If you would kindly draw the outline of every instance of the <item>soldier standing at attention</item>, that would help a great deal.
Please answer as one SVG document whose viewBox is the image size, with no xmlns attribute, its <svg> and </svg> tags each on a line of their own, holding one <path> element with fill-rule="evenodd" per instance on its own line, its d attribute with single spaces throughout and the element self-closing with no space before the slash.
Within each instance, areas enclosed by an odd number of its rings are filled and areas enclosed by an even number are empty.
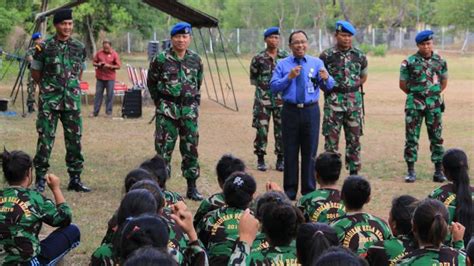
<svg viewBox="0 0 474 266">
<path fill-rule="evenodd" d="M 424 118 L 427 129 L 430 142 L 431 160 L 435 165 L 435 171 L 433 177 L 433 182 L 444 182 L 446 179 L 442 170 L 442 159 L 444 151 L 442 133 L 442 114 L 444 105 L 440 94 L 446 89 L 448 80 L 447 65 L 446 61 L 439 55 L 433 51 L 433 31 L 429 30 L 425 30 L 417 34 L 415 40 L 418 48 L 418 52 L 410 56 L 402 62 L 400 70 L 400 76 L 399 87 L 407 96 L 405 107 L 405 132 L 406 136 L 404 156 L 408 169 L 408 173 L 404 180 L 407 182 L 415 182 L 416 176 L 414 165 L 417 160 L 417 152 L 421 126 Z"/>
<path fill-rule="evenodd" d="M 34 107 L 35 101 L 35 84 L 33 79 L 31 75 L 31 71 L 30 69 L 28 77 L 27 90 L 27 105 L 28 111 L 29 113 L 33 113 L 35 111 Z M 30 65 L 33 60 L 33 56 L 35 53 L 36 49 L 38 49 L 37 46 L 40 47 L 39 45 L 44 41 L 40 32 L 36 32 L 32 35 L 33 45 L 33 46 L 28 49 L 26 53 L 26 59 Z"/>
<path fill-rule="evenodd" d="M 85 64 L 86 52 L 83 44 L 77 40 L 71 37 L 73 28 L 72 9 L 63 9 L 55 12 L 53 22 L 56 30 L 56 34 L 37 47 L 31 66 L 33 79 L 39 84 L 40 89 L 37 120 L 36 125 L 38 136 L 36 155 L 34 159 L 36 174 L 36 189 L 42 193 L 45 188 L 45 176 L 50 166 L 48 162 L 52 151 L 58 119 L 61 120 L 63 126 L 66 150 L 66 162 L 70 179 L 68 190 L 80 192 L 90 192 L 89 188 L 83 185 L 80 178 L 82 172 L 84 159 L 81 150 L 82 123 L 81 108 L 81 93 L 79 84 Z"/>
<path fill-rule="evenodd" d="M 257 131 L 256 137 L 254 141 L 254 153 L 258 156 L 257 165 L 257 169 L 261 171 L 266 171 L 267 167 L 265 163 L 264 157 L 266 153 L 268 130 L 271 116 L 273 115 L 273 119 L 275 143 L 275 154 L 277 155 L 276 170 L 283 171 L 284 167 L 281 132 L 281 112 L 283 104 L 280 94 L 273 94 L 270 90 L 269 84 L 274 69 L 278 60 L 287 57 L 289 54 L 284 50 L 278 49 L 280 41 L 280 32 L 278 27 L 270 27 L 264 33 L 264 40 L 266 43 L 266 49 L 253 57 L 250 67 L 250 83 L 256 87 L 254 104 L 253 109 L 253 120 L 252 125 Z"/>
<path fill-rule="evenodd" d="M 345 157 L 346 167 L 350 172 L 351 175 L 357 175 L 361 168 L 360 151 L 361 150 L 360 137 L 362 134 L 362 121 L 363 96 L 360 87 L 367 79 L 367 59 L 363 52 L 352 46 L 352 36 L 356 34 L 356 30 L 348 21 L 338 21 L 336 24 L 336 45 L 322 52 L 320 58 L 324 63 L 326 68 L 331 76 L 335 79 L 336 83 L 332 91 L 325 93 L 324 113 L 322 130 L 325 137 L 325 151 L 332 152 L 337 152 L 341 128 L 343 126 L 346 143 Z"/>
<path fill-rule="evenodd" d="M 170 31 L 172 47 L 159 54 L 151 61 L 147 81 L 151 96 L 155 103 L 156 109 L 155 151 L 166 160 L 170 171 L 172 154 L 178 135 L 180 139 L 180 150 L 182 157 L 181 170 L 187 181 L 187 198 L 198 201 L 203 199 L 196 186 L 196 181 L 200 174 L 197 149 L 199 136 L 198 131 L 198 120 L 200 100 L 200 88 L 203 77 L 203 67 L 201 58 L 194 52 L 188 49 L 191 41 L 191 25 L 184 22 L 179 22 Z"/>
</svg>

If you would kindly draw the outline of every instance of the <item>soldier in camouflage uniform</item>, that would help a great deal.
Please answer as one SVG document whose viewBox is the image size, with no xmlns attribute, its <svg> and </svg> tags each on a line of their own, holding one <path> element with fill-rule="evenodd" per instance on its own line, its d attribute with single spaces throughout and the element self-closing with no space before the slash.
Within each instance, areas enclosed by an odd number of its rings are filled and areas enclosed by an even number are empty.
<svg viewBox="0 0 474 266">
<path fill-rule="evenodd" d="M 419 139 L 421 126 L 424 118 L 430 140 L 431 160 L 435 165 L 435 171 L 433 177 L 433 182 L 443 182 L 447 179 L 443 175 L 441 162 L 444 151 L 442 133 L 442 114 L 444 106 L 441 94 L 446 88 L 448 75 L 447 70 L 447 62 L 437 54 L 433 52 L 433 32 L 428 30 L 417 33 L 416 40 L 418 49 L 417 53 L 412 55 L 401 63 L 400 72 L 400 88 L 407 96 L 405 107 L 405 133 L 406 137 L 404 154 L 404 158 L 407 164 L 408 169 L 408 173 L 404 180 L 407 182 L 415 182 L 416 176 L 414 165 L 417 160 L 418 141 Z"/>
<path fill-rule="evenodd" d="M 28 73 L 27 90 L 27 104 L 28 112 L 31 113 L 35 111 L 34 107 L 35 101 L 35 84 L 33 79 L 31 75 L 31 69 Z M 40 44 L 43 42 L 42 36 L 40 32 L 37 32 L 32 35 L 33 45 L 33 46 L 28 49 L 26 55 L 26 59 L 29 63 L 30 65 L 33 60 L 33 54 L 34 56 L 36 50 L 41 48 Z"/>
<path fill-rule="evenodd" d="M 427 265 L 440 265 L 449 266 L 466 265 L 466 255 L 464 251 L 454 249 L 454 248 L 443 246 L 439 248 L 428 247 L 424 247 L 414 251 L 408 254 L 396 263 L 396 265 L 410 266 Z"/>
<path fill-rule="evenodd" d="M 39 135 L 34 163 L 36 171 L 36 188 L 43 193 L 45 186 L 45 175 L 49 167 L 49 160 L 54 142 L 58 119 L 62 122 L 63 126 L 66 150 L 66 162 L 70 179 L 68 190 L 73 190 L 79 192 L 90 192 L 89 188 L 83 185 L 80 178 L 83 168 L 84 159 L 81 150 L 82 123 L 81 108 L 81 92 L 79 84 L 85 64 L 86 52 L 83 44 L 71 37 L 73 27 L 72 10 L 64 9 L 55 13 L 53 22 L 56 29 L 56 34 L 37 47 L 31 66 L 33 79 L 39 84 L 40 89 L 38 109 L 38 117 L 36 123 L 37 131 Z"/>
<path fill-rule="evenodd" d="M 200 98 L 200 88 L 203 77 L 203 67 L 201 59 L 196 53 L 188 49 L 191 39 L 191 25 L 183 22 L 176 24 L 171 31 L 171 37 L 172 47 L 159 54 L 151 61 L 147 81 L 151 96 L 156 106 L 155 151 L 164 158 L 170 168 L 172 155 L 178 135 L 180 139 L 180 151 L 182 156 L 181 171 L 188 182 L 187 197 L 192 200 L 202 200 L 202 195 L 197 191 L 196 181 L 200 174 L 198 159 L 198 122 Z"/>
<path fill-rule="evenodd" d="M 281 94 L 274 94 L 270 91 L 269 84 L 276 64 L 279 60 L 288 56 L 288 52 L 278 49 L 280 41 L 279 38 L 280 33 L 278 27 L 270 27 L 264 33 L 264 39 L 266 43 L 266 50 L 262 51 L 252 58 L 250 69 L 250 83 L 256 87 L 253 111 L 253 118 L 252 127 L 256 128 L 257 132 L 254 142 L 254 153 L 258 156 L 257 165 L 257 169 L 261 171 L 266 171 L 267 167 L 264 158 L 266 154 L 267 139 L 270 120 L 273 114 L 275 144 L 275 153 L 277 156 L 276 169 L 282 172 L 284 167 L 283 158 L 281 127 L 281 113 L 283 102 L 281 98 Z"/>
<path fill-rule="evenodd" d="M 360 137 L 362 134 L 363 119 L 362 115 L 363 107 L 363 96 L 360 87 L 364 84 L 367 79 L 367 59 L 363 52 L 352 46 L 352 36 L 356 34 L 356 29 L 348 22 L 339 20 L 336 24 L 336 30 L 335 37 L 337 42 L 335 46 L 326 50 L 321 53 L 320 57 L 329 73 L 336 81 L 335 87 L 330 91 L 325 93 L 324 115 L 323 120 L 322 130 L 325 137 L 325 151 L 338 152 L 339 138 L 341 134 L 341 127 L 343 127 L 346 142 L 345 157 L 346 167 L 350 172 L 351 175 L 356 175 L 361 168 L 360 149 L 361 151 Z"/>
</svg>

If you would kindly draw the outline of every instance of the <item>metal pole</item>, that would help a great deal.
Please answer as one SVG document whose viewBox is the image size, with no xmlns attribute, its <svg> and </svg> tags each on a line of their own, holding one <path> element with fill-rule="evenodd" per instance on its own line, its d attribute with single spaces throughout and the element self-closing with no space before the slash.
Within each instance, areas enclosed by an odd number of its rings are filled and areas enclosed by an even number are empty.
<svg viewBox="0 0 474 266">
<path fill-rule="evenodd" d="M 319 50 L 321 53 L 322 49 L 322 30 L 323 29 L 319 28 L 319 42 L 318 40 L 319 46 Z"/>
<path fill-rule="evenodd" d="M 399 31 L 399 49 L 402 49 L 402 42 L 403 36 L 402 29 L 400 26 Z"/>
<path fill-rule="evenodd" d="M 214 59 L 216 67 L 216 71 L 218 75 L 219 82 L 221 90 L 222 98 L 223 96 L 223 102 L 225 106 L 226 104 L 225 99 L 223 91 L 223 86 L 218 63 L 216 54 L 217 53 L 213 52 Z M 211 35 L 211 39 L 212 39 L 212 35 L 210 27 L 209 30 L 209 34 Z"/>
<path fill-rule="evenodd" d="M 223 54 L 225 59 L 228 75 L 230 83 L 233 96 L 236 109 L 237 112 L 238 110 L 238 105 L 236 100 L 234 88 L 231 75 L 229 66 L 225 50 L 224 46 L 224 42 L 221 31 L 219 25 L 218 28 L 218 33 L 219 31 L 223 52 Z"/>
<path fill-rule="evenodd" d="M 155 41 L 157 40 L 156 36 L 156 34 L 157 36 L 156 31 L 154 31 L 153 38 L 154 42 Z"/>
<path fill-rule="evenodd" d="M 440 49 L 444 50 L 445 48 L 445 40 L 444 36 L 445 32 L 445 28 L 443 25 L 442 30 L 441 42 L 441 46 L 442 48 Z"/>
<path fill-rule="evenodd" d="M 375 28 L 373 28 L 372 31 L 372 46 L 375 47 Z"/>
<path fill-rule="evenodd" d="M 127 51 L 129 55 L 131 53 L 130 46 L 130 34 L 131 33 L 127 32 Z"/>
<path fill-rule="evenodd" d="M 240 54 L 241 53 L 240 48 L 240 30 L 241 29 L 237 28 L 237 54 Z"/>
<path fill-rule="evenodd" d="M 203 46 L 208 67 L 209 72 L 210 74 L 213 87 L 215 93 L 216 101 L 217 99 L 217 93 L 215 84 L 213 76 L 213 74 L 211 66 L 206 49 L 206 47 L 204 39 L 200 28 L 199 31 L 199 32 Z M 209 94 L 208 93 L 208 97 L 211 98 Z"/>
</svg>

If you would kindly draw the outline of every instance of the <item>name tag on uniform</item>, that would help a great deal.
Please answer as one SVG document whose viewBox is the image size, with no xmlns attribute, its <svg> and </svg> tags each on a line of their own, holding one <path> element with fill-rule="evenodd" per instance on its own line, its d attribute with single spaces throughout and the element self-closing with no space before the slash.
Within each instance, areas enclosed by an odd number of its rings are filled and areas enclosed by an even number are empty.
<svg viewBox="0 0 474 266">
<path fill-rule="evenodd" d="M 314 86 L 312 82 L 310 81 L 308 81 L 307 84 L 307 90 L 309 94 L 310 92 L 310 94 L 315 92 Z"/>
</svg>

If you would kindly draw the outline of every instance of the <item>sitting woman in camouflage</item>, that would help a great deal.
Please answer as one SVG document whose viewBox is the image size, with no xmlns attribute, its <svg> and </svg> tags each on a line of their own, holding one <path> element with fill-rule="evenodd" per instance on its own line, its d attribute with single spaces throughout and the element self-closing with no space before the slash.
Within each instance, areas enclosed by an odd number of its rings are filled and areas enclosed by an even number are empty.
<svg viewBox="0 0 474 266">
<path fill-rule="evenodd" d="M 59 185 L 59 178 L 52 174 L 46 174 L 46 181 L 54 196 L 55 202 L 46 198 L 38 192 L 29 188 L 33 181 L 32 168 L 33 162 L 29 155 L 21 151 L 15 151 L 9 152 L 5 150 L 1 156 L 2 166 L 5 179 L 8 184 L 4 189 L 0 190 L 0 265 L 12 265 L 29 264 L 33 265 L 54 264 L 63 257 L 73 248 L 79 245 L 80 237 L 79 228 L 71 223 L 72 215 L 71 209 L 65 201 Z M 38 236 L 43 222 L 51 226 L 60 228 L 51 233 L 46 239 L 39 241 Z"/>
</svg>

